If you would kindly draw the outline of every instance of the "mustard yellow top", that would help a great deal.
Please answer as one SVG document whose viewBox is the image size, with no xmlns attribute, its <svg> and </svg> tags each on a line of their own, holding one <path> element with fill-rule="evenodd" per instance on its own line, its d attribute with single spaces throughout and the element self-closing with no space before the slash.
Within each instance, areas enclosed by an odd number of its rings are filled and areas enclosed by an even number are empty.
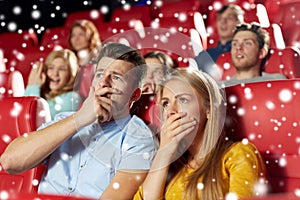
<svg viewBox="0 0 300 200">
<path fill-rule="evenodd" d="M 265 167 L 261 157 L 258 151 L 255 146 L 251 143 L 244 144 L 241 142 L 237 142 L 232 145 L 224 155 L 221 161 L 222 169 L 222 176 L 224 184 L 223 190 L 224 196 L 228 193 L 235 193 L 239 198 L 253 196 L 254 194 L 254 186 L 260 178 L 265 178 Z M 180 200 L 183 198 L 184 190 L 186 186 L 186 178 L 195 170 L 188 168 L 183 168 L 178 174 L 170 183 L 167 187 L 166 193 L 164 199 L 167 200 Z M 135 195 L 134 200 L 143 200 L 141 186 L 139 190 Z M 201 177 L 198 182 L 201 183 Z"/>
</svg>

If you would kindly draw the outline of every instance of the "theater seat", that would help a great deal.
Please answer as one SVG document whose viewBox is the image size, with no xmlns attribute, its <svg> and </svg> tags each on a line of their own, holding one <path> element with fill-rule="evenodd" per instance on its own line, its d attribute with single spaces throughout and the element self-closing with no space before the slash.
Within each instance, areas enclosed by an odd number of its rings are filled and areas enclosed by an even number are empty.
<svg viewBox="0 0 300 200">
<path fill-rule="evenodd" d="M 153 134 L 158 134 L 160 129 L 161 123 L 161 119 L 159 107 L 157 103 L 157 98 L 155 94 L 142 94 L 139 100 L 133 103 L 133 104 L 130 110 L 131 115 L 135 115 L 141 118 L 148 126 L 151 130 L 152 130 Z"/>
<path fill-rule="evenodd" d="M 90 64 L 79 68 L 79 70 L 77 74 L 75 86 L 75 90 L 80 94 L 83 99 L 86 99 L 88 96 L 90 88 L 91 87 L 94 75 L 94 65 Z"/>
<path fill-rule="evenodd" d="M 78 20 L 80 20 L 85 19 L 90 21 L 93 22 L 96 27 L 100 25 L 101 25 L 104 20 L 105 16 L 102 14 L 100 10 L 92 9 L 93 10 L 88 10 L 78 11 L 72 12 L 68 14 L 65 21 L 64 26 L 65 27 L 69 30 L 72 25 L 72 24 Z"/>
<path fill-rule="evenodd" d="M 229 138 L 236 140 L 241 140 L 246 137 L 250 142 L 255 144 L 265 160 L 271 186 L 271 193 L 288 192 L 294 192 L 300 185 L 300 171 L 298 168 L 300 161 L 300 157 L 299 153 L 300 145 L 299 139 L 300 133 L 300 113 L 298 110 L 300 99 L 300 79 L 289 79 L 285 80 L 278 80 L 274 81 L 250 83 L 228 87 L 226 89 L 227 106 L 228 110 L 226 118 L 226 132 Z"/>
<path fill-rule="evenodd" d="M 41 124 L 50 120 L 50 111 L 47 102 L 43 99 L 39 97 L 8 97 L 0 99 L 0 155 L 2 154 L 6 147 L 11 141 L 17 137 L 36 130 Z M 13 175 L 8 174 L 0 167 L 0 191 L 3 192 L 5 191 L 10 192 L 20 192 L 29 193 L 36 192 L 39 181 L 42 174 L 43 169 L 42 165 L 37 167 L 19 174 Z"/>
<path fill-rule="evenodd" d="M 13 67 L 17 70 L 21 72 L 24 80 L 24 84 L 26 88 L 28 80 L 29 75 L 31 70 L 34 63 L 38 61 L 44 61 L 47 56 L 54 48 L 42 47 L 28 47 L 18 51 L 16 51 L 12 54 L 8 56 L 9 66 Z"/>
<path fill-rule="evenodd" d="M 61 26 L 57 27 L 47 28 L 43 34 L 40 45 L 45 47 L 49 47 L 53 48 L 56 45 L 60 46 L 64 48 L 68 48 L 69 47 L 68 42 L 69 33 L 69 29 L 65 27 L 59 27 Z"/>
<path fill-rule="evenodd" d="M 12 97 L 23 96 L 24 94 L 25 89 L 23 77 L 20 71 L 14 70 L 15 71 L 5 70 L 7 71 L 0 72 L 0 100 L 1 98 Z"/>
<path fill-rule="evenodd" d="M 265 71 L 268 73 L 280 73 L 284 75 L 289 78 L 300 78 L 300 50 L 295 47 L 290 46 L 283 49 L 273 49 L 270 51 L 271 55 L 266 64 Z"/>
<path fill-rule="evenodd" d="M 266 62 L 264 71 L 267 73 L 280 73 L 284 75 L 289 79 L 296 78 L 300 78 L 300 50 L 295 47 L 290 46 L 283 49 L 278 49 L 274 48 L 270 50 L 270 55 Z M 232 63 L 231 54 L 232 53 L 228 52 L 219 56 L 219 57 L 216 62 L 216 63 L 220 70 L 222 74 L 222 80 L 225 80 L 230 79 L 231 76 L 235 74 L 236 71 Z"/>
</svg>

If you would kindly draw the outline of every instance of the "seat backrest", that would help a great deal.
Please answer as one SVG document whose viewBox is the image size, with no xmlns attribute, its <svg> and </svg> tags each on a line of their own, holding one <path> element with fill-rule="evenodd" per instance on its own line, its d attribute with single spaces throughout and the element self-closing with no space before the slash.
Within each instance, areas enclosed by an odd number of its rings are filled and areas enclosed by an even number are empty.
<svg viewBox="0 0 300 200">
<path fill-rule="evenodd" d="M 226 132 L 229 138 L 236 140 L 241 140 L 246 137 L 250 142 L 255 144 L 262 155 L 265 161 L 270 180 L 272 192 L 294 192 L 296 188 L 300 186 L 300 172 L 298 168 L 300 160 L 300 144 L 299 140 L 300 136 L 300 113 L 297 109 L 300 101 L 300 79 L 288 79 L 286 80 L 280 80 L 242 84 L 226 88 L 227 107 L 228 111 L 226 118 Z"/>
<path fill-rule="evenodd" d="M 69 47 L 68 42 L 69 33 L 69 29 L 65 27 L 53 27 L 51 28 L 47 28 L 43 34 L 40 45 L 45 47 L 50 46 L 48 47 L 52 47 L 56 45 L 62 46 L 63 48 L 67 48 Z"/>
<path fill-rule="evenodd" d="M 1 33 L 0 36 L 0 48 L 3 49 L 5 55 L 16 49 L 18 50 L 21 49 L 28 47 L 34 46 L 38 46 L 38 38 L 35 32 L 31 31 L 23 31 L 22 33 L 14 32 L 9 32 Z"/>
<path fill-rule="evenodd" d="M 299 25 L 300 15 L 299 11 L 300 7 L 300 2 L 298 1 L 291 1 L 285 0 L 287 1 L 281 1 L 278 5 L 278 3 L 275 4 L 270 2 L 268 2 L 274 6 L 274 10 L 270 15 L 270 19 L 271 23 L 276 23 L 280 25 L 283 33 L 283 36 L 285 40 L 287 46 L 294 45 L 300 46 L 299 43 L 300 36 L 299 35 Z"/>
<path fill-rule="evenodd" d="M 9 97 L 0 99 L 0 143 L 0 154 L 2 154 L 6 147 L 11 141 L 17 137 L 36 130 L 41 124 L 50 120 L 50 111 L 47 102 L 43 99 L 39 97 Z M 37 191 L 37 186 L 41 176 L 43 167 L 41 166 L 31 169 L 19 174 L 13 175 L 8 174 L 0 167 L 0 191 L 7 191 L 22 192 L 29 193 Z"/>
<path fill-rule="evenodd" d="M 164 1 L 156 0 L 152 2 L 151 7 L 151 15 L 153 19 L 158 18 L 168 18 L 173 17 L 182 13 L 188 15 L 191 13 L 200 11 L 200 1 L 196 0 L 188 0 L 168 1 Z"/>
<path fill-rule="evenodd" d="M 300 78 L 300 50 L 295 47 L 290 47 L 292 46 L 282 49 L 278 49 L 274 48 L 270 50 L 270 55 L 266 63 L 265 64 L 264 71 L 267 73 L 280 73 L 284 75 L 289 79 L 294 78 Z M 216 62 L 216 64 L 219 68 L 222 74 L 222 80 L 225 80 L 230 79 L 231 76 L 235 74 L 236 71 L 232 63 L 231 54 L 232 53 L 228 52 L 219 56 L 219 57 Z"/>
<path fill-rule="evenodd" d="M 91 87 L 94 75 L 94 65 L 90 64 L 85 66 L 80 67 L 76 78 L 75 89 L 81 96 L 84 99 L 88 97 L 90 88 Z"/>
<path fill-rule="evenodd" d="M 267 62 L 265 67 L 265 71 L 268 73 L 280 73 L 284 75 L 288 78 L 300 78 L 300 50 L 295 47 L 290 47 L 292 46 L 281 49 L 273 49 L 270 51 L 271 55 Z"/>
<path fill-rule="evenodd" d="M 0 72 L 0 98 L 10 97 L 19 96 L 23 96 L 24 94 L 25 89 L 23 77 L 21 73 L 19 71 L 15 70 L 13 71 L 7 70 L 3 72 Z"/>
<path fill-rule="evenodd" d="M 68 29 L 72 26 L 75 21 L 85 19 L 90 21 L 93 22 L 96 27 L 99 25 L 101 25 L 104 20 L 104 16 L 105 17 L 100 10 L 92 9 L 93 10 L 88 10 L 78 11 L 72 12 L 68 14 L 65 21 L 64 26 L 65 27 Z"/>
<path fill-rule="evenodd" d="M 133 104 L 130 110 L 131 115 L 135 115 L 141 118 L 149 127 L 152 130 L 153 134 L 158 134 L 161 124 L 161 119 L 160 110 L 157 103 L 157 98 L 155 94 L 142 94 L 139 100 L 133 103 Z"/>
<path fill-rule="evenodd" d="M 141 5 L 139 6 L 135 5 L 137 6 L 132 6 L 127 9 L 123 8 L 125 7 L 120 7 L 113 10 L 110 21 L 113 23 L 118 22 L 128 22 L 132 20 L 141 20 L 143 23 L 145 27 L 149 27 L 152 19 L 151 17 L 150 10 L 150 6 L 148 5 Z"/>
<path fill-rule="evenodd" d="M 9 66 L 16 68 L 14 69 L 20 71 L 23 77 L 25 87 L 27 84 L 29 75 L 31 70 L 34 63 L 38 61 L 44 61 L 45 59 L 48 55 L 53 49 L 53 47 L 50 48 L 46 47 L 43 48 L 39 47 L 28 47 L 18 51 L 17 51 L 10 55 L 8 57 Z"/>
<path fill-rule="evenodd" d="M 234 67 L 232 63 L 231 52 L 227 52 L 222 54 L 221 54 L 216 61 L 216 64 L 217 66 L 220 70 L 221 76 L 221 80 L 227 80 L 231 78 L 231 76 L 232 76 L 236 73 L 236 69 Z"/>
</svg>

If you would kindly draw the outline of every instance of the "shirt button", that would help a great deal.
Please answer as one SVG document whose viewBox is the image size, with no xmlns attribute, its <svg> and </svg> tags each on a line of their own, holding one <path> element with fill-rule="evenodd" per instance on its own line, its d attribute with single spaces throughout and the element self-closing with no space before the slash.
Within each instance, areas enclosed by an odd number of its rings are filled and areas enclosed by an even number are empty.
<svg viewBox="0 0 300 200">
<path fill-rule="evenodd" d="M 93 138 L 94 143 L 96 140 L 96 138 Z"/>
<path fill-rule="evenodd" d="M 68 191 L 69 189 L 70 191 L 74 189 L 72 187 L 68 187 Z"/>
<path fill-rule="evenodd" d="M 84 164 L 80 165 L 80 168 L 83 168 L 84 166 Z"/>
</svg>

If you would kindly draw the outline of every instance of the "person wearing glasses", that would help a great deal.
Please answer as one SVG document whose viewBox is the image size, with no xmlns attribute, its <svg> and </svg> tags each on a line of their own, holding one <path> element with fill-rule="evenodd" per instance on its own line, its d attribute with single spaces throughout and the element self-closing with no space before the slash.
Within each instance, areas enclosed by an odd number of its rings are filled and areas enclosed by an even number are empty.
<svg viewBox="0 0 300 200">
<path fill-rule="evenodd" d="M 238 84 L 240 83 L 255 82 L 271 80 L 276 80 L 287 79 L 284 75 L 279 73 L 269 74 L 264 72 L 264 65 L 266 61 L 269 50 L 269 46 L 270 38 L 268 33 L 265 29 L 261 28 L 259 24 L 254 22 L 250 24 L 245 23 L 237 26 L 234 32 L 234 36 L 232 41 L 232 45 L 231 54 L 233 65 L 236 69 L 236 73 L 228 80 L 223 81 L 224 86 L 226 87 Z"/>
<path fill-rule="evenodd" d="M 220 55 L 227 52 L 231 52 L 231 41 L 233 37 L 233 31 L 236 25 L 239 24 L 244 23 L 244 13 L 243 9 L 239 6 L 234 4 L 227 4 L 229 5 L 224 5 L 221 9 L 217 11 L 216 26 L 219 39 L 216 47 L 201 51 L 195 58 L 198 66 L 201 70 L 210 74 L 213 66 Z"/>
</svg>

